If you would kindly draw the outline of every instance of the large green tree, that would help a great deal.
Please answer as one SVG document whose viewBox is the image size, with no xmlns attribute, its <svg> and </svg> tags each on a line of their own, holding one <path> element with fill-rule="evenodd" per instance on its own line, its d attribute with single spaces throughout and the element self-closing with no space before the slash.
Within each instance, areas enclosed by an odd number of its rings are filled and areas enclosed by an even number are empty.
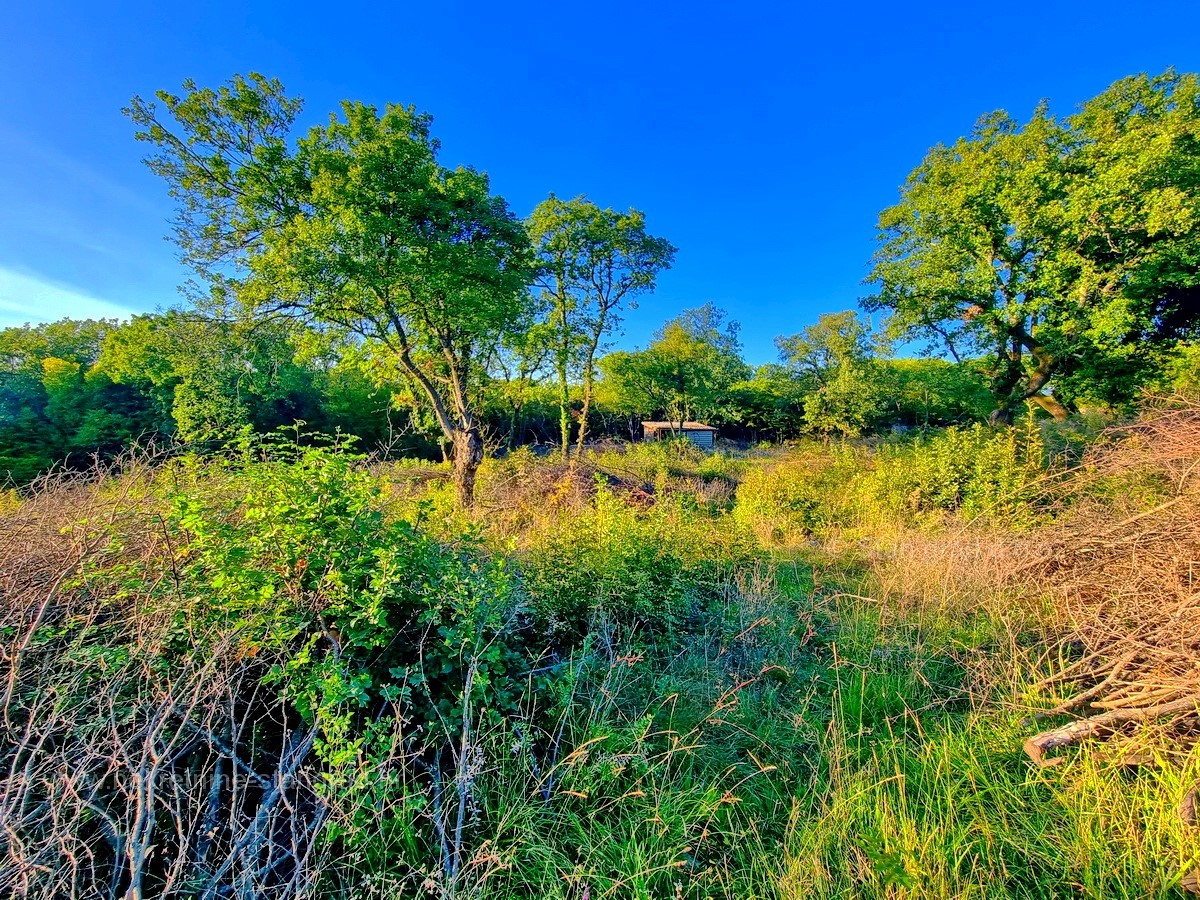
<svg viewBox="0 0 1200 900">
<path fill-rule="evenodd" d="M 822 314 L 816 322 L 793 335 L 776 337 L 775 343 L 783 362 L 794 375 L 812 385 L 818 386 L 830 379 L 835 371 L 842 366 L 862 366 L 872 360 L 875 354 L 869 326 L 858 318 L 857 312 L 851 311 Z"/>
<path fill-rule="evenodd" d="M 1119 82 L 1068 119 L 1057 121 L 1043 104 L 1024 126 L 1003 112 L 983 117 L 970 135 L 949 146 L 934 147 L 904 185 L 899 203 L 880 214 L 880 242 L 870 279 L 876 291 L 863 302 L 868 309 L 885 311 L 893 337 L 937 342 L 956 358 L 984 355 L 995 401 L 994 422 L 1010 422 L 1024 400 L 1034 400 L 1061 418 L 1067 411 L 1053 394 L 1053 383 L 1070 384 L 1074 391 L 1116 397 L 1130 394 L 1159 349 L 1197 325 L 1195 290 L 1200 281 L 1200 113 L 1195 76 L 1169 73 L 1156 77 L 1139 76 Z"/>
<path fill-rule="evenodd" d="M 586 438 L 589 412 L 593 400 L 597 353 L 619 325 L 622 308 L 633 305 L 637 296 L 654 290 L 657 276 L 673 264 L 675 249 L 667 240 L 648 234 L 643 213 L 632 209 L 625 213 L 603 209 L 582 196 L 565 202 L 552 195 L 535 209 L 528 223 L 540 262 L 538 285 L 547 308 L 554 368 L 559 390 L 561 450 L 566 459 L 571 439 L 570 379 L 578 375 L 582 385 L 582 405 L 576 444 L 581 448 Z"/>
<path fill-rule="evenodd" d="M 472 388 L 482 363 L 483 350 L 521 319 L 532 271 L 532 254 L 526 230 L 501 197 L 492 196 L 486 175 L 466 167 L 450 169 L 439 164 L 429 116 L 394 104 L 382 110 L 354 101 L 295 141 L 291 137 L 300 102 L 287 97 L 279 82 L 253 74 L 212 90 L 187 82 L 182 97 L 159 91 L 157 104 L 136 98 L 126 112 L 139 127 L 138 138 L 155 145 L 148 165 L 166 179 L 180 206 L 175 239 L 199 272 L 253 311 L 299 316 L 313 325 L 352 333 L 385 350 L 415 386 L 453 450 L 456 491 L 464 506 L 473 503 L 475 475 L 485 450 Z"/>
</svg>

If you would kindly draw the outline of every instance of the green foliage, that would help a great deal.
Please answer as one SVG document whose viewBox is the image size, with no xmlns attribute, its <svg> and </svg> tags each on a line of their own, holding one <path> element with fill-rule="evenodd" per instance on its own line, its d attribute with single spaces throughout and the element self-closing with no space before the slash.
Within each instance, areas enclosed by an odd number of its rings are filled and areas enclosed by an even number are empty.
<svg viewBox="0 0 1200 900">
<path fill-rule="evenodd" d="M 726 323 L 724 312 L 709 305 L 685 312 L 662 327 L 646 350 L 633 352 L 614 352 L 601 360 L 603 397 L 610 406 L 642 415 L 664 415 L 668 421 L 678 422 L 721 416 L 728 403 L 733 385 L 747 376 L 747 367 L 741 359 L 737 322 Z"/>
<path fill-rule="evenodd" d="M 887 418 L 896 424 L 924 427 L 968 424 L 986 419 L 992 408 L 992 398 L 986 380 L 975 365 L 968 363 L 954 363 L 938 359 L 893 359 L 881 362 L 881 379 L 885 386 L 884 400 L 887 407 Z"/>
<path fill-rule="evenodd" d="M 1061 415 L 1061 408 L 1046 392 L 1051 382 L 1060 385 L 1064 399 L 1115 401 L 1130 398 L 1161 364 L 1162 349 L 1196 328 L 1197 243 L 1200 239 L 1200 211 L 1195 202 L 1200 164 L 1200 105 L 1196 77 L 1168 72 L 1156 77 L 1137 76 L 1119 81 L 1068 119 L 1056 121 L 1042 105 L 1023 127 L 1002 111 L 981 118 L 970 136 L 931 150 L 903 187 L 901 202 L 880 214 L 880 244 L 871 278 L 878 290 L 864 305 L 889 312 L 888 329 L 898 339 L 925 339 L 945 347 L 957 358 L 978 352 L 986 355 L 998 421 L 1009 421 L 1025 399 L 1035 398 Z"/>
<path fill-rule="evenodd" d="M 135 316 L 127 323 L 74 320 L 0 331 L 0 348 L 7 351 L 0 373 L 0 472 L 22 486 L 55 464 L 78 469 L 92 465 L 94 458 L 109 459 L 143 441 L 175 437 L 188 442 L 212 440 L 214 444 L 248 426 L 264 434 L 302 421 L 308 431 L 356 436 L 367 451 L 430 450 L 418 440 L 398 440 L 395 432 L 408 423 L 404 412 L 390 410 L 391 390 L 363 366 L 357 348 L 289 321 L 229 321 L 201 314 L 173 311 Z"/>
<path fill-rule="evenodd" d="M 863 464 L 860 455 L 847 448 L 834 446 L 822 452 L 809 451 L 778 463 L 754 466 L 745 473 L 738 488 L 733 516 L 743 526 L 754 531 L 763 545 L 790 544 L 824 532 L 831 527 L 851 523 L 853 504 L 851 483 Z"/>
<path fill-rule="evenodd" d="M 1039 426 L 1031 415 L 1019 429 L 997 429 L 977 423 L 969 428 L 950 427 L 912 441 L 869 449 L 838 445 L 806 448 L 778 462 L 751 466 L 740 477 L 733 517 L 756 534 L 764 546 L 789 545 L 829 534 L 832 529 L 871 530 L 891 521 L 935 521 L 950 513 L 985 520 L 1011 527 L 1027 527 L 1042 519 L 1040 483 L 1047 473 L 1047 452 Z"/>
<path fill-rule="evenodd" d="M 734 383 L 729 389 L 725 415 L 729 423 L 742 429 L 747 436 L 756 441 L 768 437 L 778 440 L 799 435 L 803 424 L 804 383 L 781 366 L 772 363 L 758 367 L 752 378 Z"/>
<path fill-rule="evenodd" d="M 253 444 L 226 464 L 182 462 L 186 476 L 173 498 L 169 526 L 184 535 L 176 563 L 175 652 L 192 654 L 229 634 L 236 634 L 243 653 L 281 659 L 269 676 L 306 719 L 317 721 L 323 730 L 319 746 L 332 768 L 356 763 L 364 715 L 384 702 L 411 724 L 405 738 L 418 748 L 446 739 L 446 722 L 455 720 L 470 669 L 472 701 L 501 713 L 514 701 L 513 684 L 503 677 L 512 648 L 496 638 L 509 627 L 515 603 L 503 564 L 489 561 L 468 545 L 458 549 L 442 546 L 407 523 L 384 518 L 377 482 L 347 453 L 334 449 L 274 449 L 262 460 Z"/>
<path fill-rule="evenodd" d="M 623 305 L 634 305 L 636 296 L 653 291 L 658 275 L 673 264 L 675 249 L 667 240 L 647 234 L 644 213 L 634 210 L 624 213 L 600 208 L 582 196 L 565 202 L 552 195 L 533 211 L 527 227 L 538 254 L 540 272 L 537 283 L 548 312 L 546 323 L 558 390 L 562 454 L 568 451 L 571 427 L 569 378 L 577 373 L 582 379 L 580 446 L 584 443 L 595 378 L 596 355 L 618 324 Z"/>
<path fill-rule="evenodd" d="M 69 468 L 80 468 L 91 464 L 93 457 L 109 458 L 120 452 L 139 436 L 157 431 L 151 400 L 122 385 L 114 384 L 98 366 L 102 346 L 119 327 L 114 321 L 68 320 L 0 331 L 0 469 L 0 477 L 22 486 L 56 464 Z"/>
<path fill-rule="evenodd" d="M 781 358 L 788 369 L 806 390 L 803 402 L 804 430 L 827 438 L 831 436 L 854 437 L 876 424 L 882 416 L 889 387 L 883 376 L 887 373 L 876 360 L 869 329 L 852 311 L 822 315 L 817 322 L 795 335 L 775 339 Z"/>
<path fill-rule="evenodd" d="M 888 511 L 913 515 L 959 511 L 968 518 L 980 517 L 1011 526 L 1027 526 L 1038 519 L 1036 484 L 1045 473 L 1045 453 L 1040 432 L 1031 414 L 1022 428 L 997 430 L 979 424 L 963 429 L 952 426 L 933 436 L 920 439 L 908 446 L 882 451 L 865 485 L 866 493 Z"/>
<path fill-rule="evenodd" d="M 522 556 L 521 567 L 533 609 L 550 634 L 578 640 L 593 623 L 609 620 L 633 630 L 644 629 L 652 635 L 670 634 L 696 616 L 702 614 L 737 567 L 746 561 L 750 548 L 737 528 L 722 535 L 666 497 L 645 511 L 631 506 L 600 482 L 591 508 L 548 524 Z"/>
<path fill-rule="evenodd" d="M 822 314 L 816 323 L 789 337 L 777 337 L 775 342 L 784 363 L 796 376 L 818 385 L 825 383 L 833 372 L 844 366 L 864 363 L 874 357 L 869 328 L 859 320 L 856 311 Z"/>
<path fill-rule="evenodd" d="M 880 421 L 885 407 L 885 386 L 881 376 L 883 371 L 874 361 L 857 364 L 843 364 L 834 369 L 817 389 L 806 395 L 803 403 L 805 431 L 825 436 L 856 437 Z"/>
<path fill-rule="evenodd" d="M 129 323 L 113 331 L 105 341 L 97 368 L 115 382 L 128 384 L 153 397 L 163 419 L 173 424 L 175 433 L 186 442 L 229 436 L 248 423 L 264 433 L 294 420 L 314 418 L 316 387 L 312 370 L 297 363 L 292 331 L 276 323 L 233 323 L 202 315 L 173 312 L 135 316 Z"/>
<path fill-rule="evenodd" d="M 1168 390 L 1188 399 L 1200 399 L 1200 344 L 1196 343 L 1180 344 L 1167 365 L 1166 376 Z"/>
</svg>

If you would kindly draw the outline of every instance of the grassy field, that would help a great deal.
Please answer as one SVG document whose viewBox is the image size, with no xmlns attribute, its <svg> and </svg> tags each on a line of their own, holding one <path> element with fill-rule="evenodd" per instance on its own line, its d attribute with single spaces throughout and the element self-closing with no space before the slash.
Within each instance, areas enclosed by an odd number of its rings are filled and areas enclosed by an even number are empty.
<svg viewBox="0 0 1200 900">
<path fill-rule="evenodd" d="M 1121 432 L 1041 427 L 952 430 L 895 442 L 800 446 L 704 455 L 680 445 L 599 448 L 570 466 L 523 451 L 484 464 L 476 510 L 457 510 L 443 470 L 431 465 L 372 465 L 336 450 L 254 444 L 221 456 L 137 463 L 98 481 L 50 484 L 3 506 L 4 767 L 0 787 L 0 881 L 17 897 L 827 898 L 838 897 L 1175 897 L 1200 864 L 1200 832 L 1183 809 L 1200 777 L 1194 730 L 1200 532 L 1195 475 L 1200 448 L 1195 410 L 1167 410 Z M 1041 731 L 1118 712 L 1117 720 L 1033 763 L 1022 744 Z"/>
</svg>

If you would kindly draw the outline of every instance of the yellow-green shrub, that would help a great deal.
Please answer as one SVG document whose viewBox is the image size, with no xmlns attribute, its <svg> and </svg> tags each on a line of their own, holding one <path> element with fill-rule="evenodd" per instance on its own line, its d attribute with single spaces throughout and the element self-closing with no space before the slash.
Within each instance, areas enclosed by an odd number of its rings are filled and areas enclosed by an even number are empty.
<svg viewBox="0 0 1200 900">
<path fill-rule="evenodd" d="M 749 561 L 752 548 L 748 536 L 726 517 L 711 518 L 680 503 L 662 499 L 645 510 L 631 505 L 600 482 L 592 506 L 582 511 L 574 510 L 541 522 L 520 562 L 535 614 L 552 634 L 581 635 L 596 615 L 657 632 L 679 625 L 710 601 L 737 566 Z"/>
<path fill-rule="evenodd" d="M 853 483 L 864 462 L 860 455 L 843 446 L 810 451 L 772 466 L 757 466 L 746 472 L 738 488 L 733 517 L 739 524 L 755 533 L 762 543 L 783 543 L 819 532 L 830 526 L 849 524 L 853 505 Z"/>
<path fill-rule="evenodd" d="M 1044 451 L 1039 431 L 1031 419 L 1025 427 L 996 429 L 977 424 L 967 429 L 952 427 L 906 447 L 882 450 L 864 486 L 866 498 L 892 513 L 912 515 L 958 511 L 971 518 L 982 517 L 1018 526 L 1031 524 L 1037 519 L 1035 483 L 1045 474 Z"/>
</svg>

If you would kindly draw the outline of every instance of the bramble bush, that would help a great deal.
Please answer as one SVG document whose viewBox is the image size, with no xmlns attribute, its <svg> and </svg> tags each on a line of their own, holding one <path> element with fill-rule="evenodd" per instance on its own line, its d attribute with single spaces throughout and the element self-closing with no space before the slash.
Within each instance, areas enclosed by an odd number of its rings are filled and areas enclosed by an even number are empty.
<svg viewBox="0 0 1200 900">
<path fill-rule="evenodd" d="M 169 528 L 181 534 L 173 583 L 177 652 L 202 652 L 210 640 L 237 633 L 244 653 L 283 652 L 282 661 L 270 676 L 305 719 L 319 722 L 327 750 L 336 756 L 335 742 L 350 741 L 351 719 L 389 702 L 415 723 L 409 734 L 415 743 L 431 740 L 426 731 L 441 735 L 441 722 L 457 713 L 468 666 L 474 666 L 476 700 L 499 712 L 513 703 L 512 687 L 503 678 L 511 643 L 500 638 L 512 624 L 516 600 L 504 561 L 491 559 L 468 541 L 457 547 L 442 545 L 408 522 L 384 517 L 378 481 L 360 465 L 361 459 L 336 448 L 275 449 L 264 458 L 235 457 L 220 465 L 212 458 L 192 469 L 173 495 Z"/>
</svg>

